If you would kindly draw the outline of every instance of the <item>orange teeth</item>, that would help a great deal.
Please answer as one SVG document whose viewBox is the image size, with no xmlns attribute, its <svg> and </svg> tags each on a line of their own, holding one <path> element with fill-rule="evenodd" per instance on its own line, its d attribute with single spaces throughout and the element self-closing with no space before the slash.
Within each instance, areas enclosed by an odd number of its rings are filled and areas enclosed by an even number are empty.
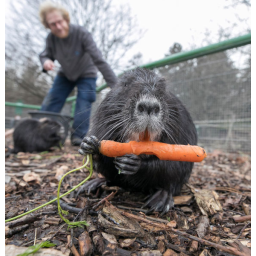
<svg viewBox="0 0 256 256">
<path fill-rule="evenodd" d="M 139 136 L 139 140 L 142 141 L 150 141 L 150 138 L 148 130 L 146 128 L 145 132 L 140 133 Z"/>
</svg>

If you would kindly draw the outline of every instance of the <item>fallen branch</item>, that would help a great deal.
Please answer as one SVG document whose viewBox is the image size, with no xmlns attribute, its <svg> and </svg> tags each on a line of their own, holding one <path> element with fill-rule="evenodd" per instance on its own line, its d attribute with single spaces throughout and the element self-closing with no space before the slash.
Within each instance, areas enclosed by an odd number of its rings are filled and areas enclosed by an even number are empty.
<svg viewBox="0 0 256 256">
<path fill-rule="evenodd" d="M 29 224 L 24 224 L 26 225 L 21 226 L 11 229 L 10 228 L 6 226 L 5 229 L 5 235 L 6 237 L 10 237 L 17 233 L 18 233 L 29 228 Z"/>
<path fill-rule="evenodd" d="M 236 222 L 241 223 L 239 222 L 251 221 L 251 215 L 247 215 L 245 216 L 237 217 L 233 217 L 233 220 Z"/>
<path fill-rule="evenodd" d="M 228 187 L 215 187 L 214 190 L 219 191 L 226 191 L 239 194 L 249 196 L 251 196 L 251 192 L 242 192 L 234 188 Z"/>
<path fill-rule="evenodd" d="M 239 233 L 239 234 L 236 239 L 237 240 L 238 240 L 244 231 L 247 226 L 251 224 L 249 223 L 247 223 L 242 229 Z"/>
<path fill-rule="evenodd" d="M 68 248 L 69 246 L 71 251 L 74 255 L 75 256 L 80 256 L 80 255 L 74 245 L 73 244 L 70 248 L 71 238 L 71 237 L 69 234 L 67 237 L 68 244 Z"/>
<path fill-rule="evenodd" d="M 103 202 L 111 200 L 115 195 L 117 192 L 118 191 L 114 192 L 110 192 L 112 193 L 110 194 L 106 197 L 100 201 L 95 205 L 91 208 L 94 210 L 98 208 L 97 207 L 101 205 Z"/>
<path fill-rule="evenodd" d="M 134 211 L 146 213 L 148 210 L 145 210 L 141 208 L 128 207 L 126 206 L 118 205 L 118 201 L 117 203 L 115 202 L 113 202 L 113 205 L 119 209 L 121 209 L 130 211 Z"/>
<path fill-rule="evenodd" d="M 85 255 L 87 256 L 92 254 L 93 248 L 92 242 L 90 237 L 87 231 L 85 231 L 81 234 L 80 235 L 78 239 L 79 247 L 81 256 L 85 256 Z"/>
<path fill-rule="evenodd" d="M 142 221 L 148 223 L 157 227 L 162 228 L 167 231 L 171 231 L 177 234 L 185 237 L 199 242 L 199 243 L 213 247 L 221 251 L 222 251 L 236 255 L 244 256 L 248 256 L 247 255 L 233 247 L 227 246 L 223 246 L 206 240 L 190 235 L 186 233 L 170 227 L 164 224 L 161 224 L 155 223 L 143 218 L 130 213 L 124 212 L 122 212 L 123 215 L 127 217 L 135 219 L 138 221 Z"/>
<path fill-rule="evenodd" d="M 29 223 L 31 223 L 39 219 L 40 219 L 41 215 L 42 214 L 36 214 L 34 215 L 24 216 L 24 217 L 18 220 L 10 222 L 5 224 L 7 227 L 8 225 L 10 229 L 11 228 L 15 227 Z"/>
</svg>

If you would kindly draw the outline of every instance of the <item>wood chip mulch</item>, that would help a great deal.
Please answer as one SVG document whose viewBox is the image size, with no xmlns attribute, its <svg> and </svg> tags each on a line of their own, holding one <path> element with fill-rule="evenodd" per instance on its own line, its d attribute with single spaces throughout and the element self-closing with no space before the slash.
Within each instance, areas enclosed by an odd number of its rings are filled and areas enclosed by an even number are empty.
<svg viewBox="0 0 256 256">
<path fill-rule="evenodd" d="M 196 163 L 189 181 L 183 188 L 181 195 L 175 198 L 175 207 L 162 217 L 157 211 L 146 215 L 146 209 L 141 208 L 145 199 L 145 195 L 138 193 L 125 191 L 117 187 L 109 187 L 103 186 L 95 192 L 91 192 L 90 195 L 82 194 L 76 199 L 74 192 L 62 198 L 62 208 L 70 211 L 65 217 L 71 221 L 86 220 L 89 225 L 84 228 L 80 227 L 69 229 L 59 216 L 56 204 L 52 204 L 23 217 L 5 224 L 5 233 L 6 255 L 17 255 L 11 253 L 12 250 L 25 249 L 30 246 L 48 240 L 55 244 L 55 248 L 47 249 L 40 249 L 36 255 L 43 255 L 44 250 L 53 250 L 48 255 L 131 255 L 152 256 L 197 255 L 203 256 L 210 255 L 251 255 L 251 159 L 249 155 L 240 153 L 224 153 L 220 151 L 213 151 L 202 163 Z M 51 152 L 46 152 L 35 154 L 21 153 L 7 157 L 5 164 L 5 219 L 11 218 L 35 208 L 47 202 L 56 196 L 59 179 L 68 171 L 76 168 L 82 165 L 82 157 L 77 151 L 78 147 L 72 147 L 68 140 L 62 151 L 55 149 Z M 61 189 L 61 194 L 65 193 L 88 176 L 88 171 L 82 170 L 71 174 L 64 179 Z M 95 172 L 92 178 L 96 177 Z"/>
</svg>

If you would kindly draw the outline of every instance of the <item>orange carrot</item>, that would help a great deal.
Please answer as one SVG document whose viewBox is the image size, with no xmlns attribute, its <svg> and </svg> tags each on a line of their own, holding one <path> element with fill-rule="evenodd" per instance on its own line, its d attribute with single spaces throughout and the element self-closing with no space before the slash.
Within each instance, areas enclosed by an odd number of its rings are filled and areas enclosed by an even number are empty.
<svg viewBox="0 0 256 256">
<path fill-rule="evenodd" d="M 139 154 L 155 155 L 161 160 L 181 161 L 190 162 L 199 162 L 203 160 L 207 155 L 204 149 L 198 146 L 184 145 L 174 145 L 168 144 L 152 141 L 140 141 L 142 142 L 131 141 L 128 143 L 122 143 L 106 140 L 102 140 L 100 146 L 100 152 L 104 155 L 109 157 L 113 157 L 122 156 L 126 154 L 130 154 L 141 155 Z"/>
</svg>

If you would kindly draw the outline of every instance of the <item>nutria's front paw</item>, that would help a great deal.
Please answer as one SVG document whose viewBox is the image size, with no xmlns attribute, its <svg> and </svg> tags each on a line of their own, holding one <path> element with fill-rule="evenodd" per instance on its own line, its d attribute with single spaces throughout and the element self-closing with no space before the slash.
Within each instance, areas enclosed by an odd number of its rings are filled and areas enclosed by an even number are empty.
<svg viewBox="0 0 256 256">
<path fill-rule="evenodd" d="M 140 169 L 141 165 L 141 159 L 139 156 L 132 154 L 127 154 L 125 155 L 120 157 L 116 157 L 114 161 L 115 167 L 119 170 L 121 174 L 132 175 L 136 173 Z"/>
<path fill-rule="evenodd" d="M 98 137 L 92 136 L 88 136 L 90 137 L 84 137 L 84 138 L 80 146 L 79 153 L 83 155 L 90 154 L 99 154 L 99 146 L 100 144 L 97 138 Z"/>
</svg>

